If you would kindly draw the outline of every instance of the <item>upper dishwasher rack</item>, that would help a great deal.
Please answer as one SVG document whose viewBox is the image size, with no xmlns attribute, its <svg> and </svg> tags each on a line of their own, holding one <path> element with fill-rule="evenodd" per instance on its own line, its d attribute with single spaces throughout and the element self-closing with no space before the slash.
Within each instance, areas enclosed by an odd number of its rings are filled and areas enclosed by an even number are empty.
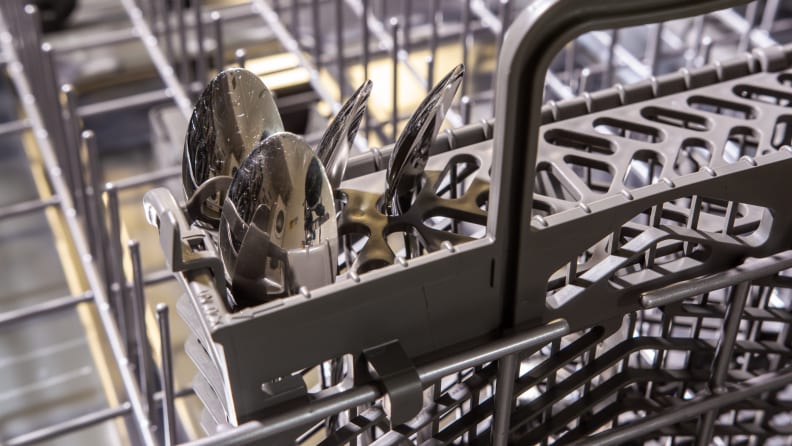
<svg viewBox="0 0 792 446">
<path fill-rule="evenodd" d="M 199 340 L 194 354 L 206 384 L 203 397 L 218 423 L 225 414 L 238 423 L 267 413 L 269 408 L 305 393 L 302 382 L 290 374 L 347 354 L 361 358 L 385 356 L 409 371 L 416 363 L 419 371 L 451 353 L 486 344 L 507 328 L 569 332 L 608 324 L 643 307 L 639 294 L 737 266 L 746 258 L 772 255 L 790 248 L 792 219 L 784 194 L 768 193 L 790 187 L 787 173 L 792 164 L 784 107 L 792 91 L 786 83 L 790 47 L 759 50 L 731 61 L 613 88 L 543 107 L 535 169 L 523 177 L 526 184 L 535 184 L 526 251 L 519 251 L 519 295 L 510 302 L 496 271 L 516 242 L 508 240 L 494 249 L 497 233 L 488 232 L 484 239 L 443 245 L 442 249 L 374 271 L 341 279 L 335 284 L 230 314 L 222 304 L 222 267 L 211 251 L 194 252 L 189 246 L 211 246 L 209 237 L 201 244 L 173 241 L 201 236 L 179 222 L 180 209 L 159 190 L 148 195 L 148 205 L 158 211 L 163 248 L 182 274 L 188 293 L 178 308 Z M 489 184 L 494 121 L 453 130 L 435 144 L 435 154 L 426 170 L 434 176 L 460 158 L 475 159 L 479 178 Z M 389 414 L 395 424 L 413 413 L 423 378 L 403 371 L 406 375 L 391 388 L 385 376 L 385 389 L 394 401 Z M 341 191 L 381 194 L 383 170 L 344 181 Z M 264 382 L 270 398 L 255 394 Z"/>
<path fill-rule="evenodd" d="M 714 52 L 773 45 L 786 24 L 773 22 L 789 12 L 783 2 L 768 1 L 691 20 L 687 32 L 674 23 L 601 33 L 567 46 L 542 76 L 562 41 L 582 31 L 692 15 L 739 2 L 587 2 L 536 2 L 514 22 L 519 34 L 529 29 L 536 40 L 501 37 L 521 2 L 462 1 L 437 27 L 440 1 L 400 3 L 400 20 L 387 23 L 388 7 L 367 1 L 253 2 L 211 13 L 198 2 L 169 2 L 171 11 L 155 0 L 119 0 L 119 8 L 133 26 L 88 42 L 88 48 L 137 41 L 164 86 L 151 92 L 76 108 L 75 90 L 60 90 L 52 52 L 80 52 L 82 44 L 59 42 L 39 48 L 44 37 L 35 30 L 35 10 L 12 1 L 2 3 L 2 56 L 26 117 L 0 127 L 4 135 L 32 129 L 55 197 L 3 208 L 12 216 L 47 208 L 61 212 L 79 256 L 76 269 L 88 277 L 90 292 L 2 315 L 4 324 L 87 303 L 95 305 L 125 392 L 117 405 L 7 440 L 11 444 L 26 444 L 121 418 L 133 444 L 175 443 L 190 437 L 188 423 L 177 416 L 184 396 L 196 392 L 206 405 L 204 445 L 320 441 L 325 445 L 358 444 L 517 443 L 650 440 L 770 439 L 786 437 L 780 421 L 788 413 L 783 388 L 790 380 L 785 339 L 789 307 L 786 211 L 782 202 L 787 164 L 786 96 L 787 48 L 766 48 L 734 61 L 699 67 L 712 58 L 713 42 L 701 34 L 715 22 L 726 29 Z M 347 94 L 355 58 L 391 56 L 394 68 L 407 68 L 398 86 L 412 89 L 406 78 L 430 85 L 439 52 L 430 52 L 425 78 L 419 58 L 406 56 L 422 43 L 464 40 L 462 62 L 475 69 L 478 56 L 467 42 L 492 32 L 506 60 L 487 83 L 499 85 L 498 118 L 447 132 L 435 144 L 430 177 L 453 160 L 476 164 L 477 196 L 492 186 L 492 203 L 466 201 L 488 209 L 488 226 L 477 241 L 439 245 L 437 252 L 314 290 L 233 316 L 217 310 L 218 264 L 202 232 L 177 223 L 181 208 L 160 194 L 158 217 L 166 252 L 181 251 L 172 264 L 187 294 L 176 306 L 194 332 L 184 348 L 200 369 L 193 383 L 174 390 L 166 307 L 159 307 L 161 368 L 153 364 L 146 334 L 144 294 L 170 278 L 169 270 L 143 274 L 138 244 L 129 245 L 132 279 L 127 279 L 119 193 L 176 178 L 180 169 L 170 167 L 103 185 L 95 174 L 97 149 L 92 132 L 80 133 L 82 118 L 142 105 L 174 102 L 176 119 L 189 115 L 192 95 L 200 91 L 211 61 L 224 65 L 223 38 L 246 27 L 228 25 L 247 14 L 256 17 L 305 70 L 314 93 L 335 111 L 340 104 L 317 73 L 332 74 Z M 363 18 L 363 41 L 378 49 L 357 54 L 338 31 L 353 26 L 337 19 L 336 39 L 310 39 L 322 29 L 306 25 L 335 7 Z M 359 155 L 350 165 L 345 186 L 377 193 L 390 151 L 388 147 Z M 449 119 L 453 126 L 490 114 L 481 72 Z M 564 99 L 621 80 L 627 82 L 668 70 L 670 59 L 689 67 L 680 73 L 550 103 L 538 113 L 541 98 Z M 365 134 L 386 141 L 402 117 L 395 108 L 390 120 L 379 115 Z M 245 336 L 267 347 L 265 320 L 284 326 L 265 350 L 256 350 Z M 300 332 L 303 311 L 327 331 Z M 635 44 L 646 36 L 646 57 L 638 61 Z M 676 41 L 675 35 L 698 35 L 693 44 Z M 434 26 L 418 27 L 428 9 Z M 179 53 L 200 54 L 194 66 Z M 245 65 L 246 51 L 235 52 L 236 63 Z M 336 330 L 356 338 L 340 340 Z M 492 148 L 529 148 L 512 152 Z"/>
</svg>

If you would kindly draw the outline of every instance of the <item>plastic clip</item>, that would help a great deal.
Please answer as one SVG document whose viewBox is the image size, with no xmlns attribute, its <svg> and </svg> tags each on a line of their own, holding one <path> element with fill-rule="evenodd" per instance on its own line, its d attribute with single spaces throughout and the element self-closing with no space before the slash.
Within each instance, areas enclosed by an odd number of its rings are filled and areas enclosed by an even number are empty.
<svg viewBox="0 0 792 446">
<path fill-rule="evenodd" d="M 369 365 L 369 373 L 372 368 L 376 375 L 372 377 L 379 380 L 386 392 L 383 407 L 392 425 L 395 426 L 408 421 L 419 413 L 423 405 L 422 383 L 412 362 L 398 341 L 392 341 L 385 344 L 364 350 L 362 359 Z"/>
</svg>

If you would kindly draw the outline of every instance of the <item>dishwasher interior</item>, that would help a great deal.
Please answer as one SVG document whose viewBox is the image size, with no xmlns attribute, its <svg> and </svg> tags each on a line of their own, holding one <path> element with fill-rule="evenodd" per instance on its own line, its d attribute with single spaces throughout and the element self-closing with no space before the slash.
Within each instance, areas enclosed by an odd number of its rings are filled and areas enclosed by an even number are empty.
<svg viewBox="0 0 792 446">
<path fill-rule="evenodd" d="M 52 3 L 5 0 L 0 6 L 0 185 L 0 251 L 5 259 L 0 275 L 0 444 L 273 444 L 370 445 L 509 444 L 788 444 L 792 435 L 790 337 L 792 209 L 784 201 L 792 145 L 792 46 L 792 4 L 776 0 L 683 2 L 664 0 L 633 7 L 615 0 L 613 17 L 602 16 L 603 7 L 574 0 L 296 0 L 81 0 L 63 23 L 41 25 Z M 340 234 L 331 249 L 332 276 L 323 286 L 299 286 L 240 310 L 228 301 L 240 279 L 224 270 L 218 231 L 194 222 L 183 184 L 185 134 L 206 86 L 217 74 L 247 69 L 267 85 L 284 130 L 307 148 L 321 147 L 336 115 L 367 79 L 372 81 L 347 148 L 350 152 L 330 201 Z M 407 211 L 391 211 L 380 195 L 395 187 L 388 176 L 410 134 L 426 153 Z M 454 101 L 431 108 L 436 129 L 415 135 L 430 119 L 416 119 L 439 83 Z M 569 32 L 550 18 L 569 18 Z"/>
</svg>

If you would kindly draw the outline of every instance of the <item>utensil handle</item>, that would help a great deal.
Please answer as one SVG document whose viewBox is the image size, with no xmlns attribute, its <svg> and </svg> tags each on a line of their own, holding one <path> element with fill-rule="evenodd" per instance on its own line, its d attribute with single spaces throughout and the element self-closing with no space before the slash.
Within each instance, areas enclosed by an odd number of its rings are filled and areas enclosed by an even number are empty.
<svg viewBox="0 0 792 446">
<path fill-rule="evenodd" d="M 507 31 L 498 61 L 493 163 L 492 172 L 493 183 L 489 198 L 490 212 L 487 232 L 495 237 L 496 249 L 502 256 L 497 273 L 505 287 L 507 296 L 515 296 L 520 288 L 517 283 L 520 256 L 530 256 L 532 196 L 533 192 L 542 100 L 546 73 L 553 58 L 569 40 L 585 32 L 604 29 L 639 25 L 692 16 L 747 3 L 747 0 L 536 0 L 523 10 Z"/>
</svg>

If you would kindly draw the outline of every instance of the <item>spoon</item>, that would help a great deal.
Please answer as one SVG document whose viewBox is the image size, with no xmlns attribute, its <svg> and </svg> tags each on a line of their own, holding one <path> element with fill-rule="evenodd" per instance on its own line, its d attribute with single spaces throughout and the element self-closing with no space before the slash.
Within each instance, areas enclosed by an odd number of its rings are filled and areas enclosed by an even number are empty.
<svg viewBox="0 0 792 446">
<path fill-rule="evenodd" d="M 283 131 L 283 125 L 271 92 L 256 74 L 241 68 L 233 68 L 222 72 L 209 82 L 197 102 L 189 123 L 184 147 L 182 177 L 184 187 L 188 200 L 188 212 L 193 219 L 205 222 L 215 229 L 219 224 L 219 215 L 230 178 L 259 142 L 277 132 Z"/>
<path fill-rule="evenodd" d="M 324 167 L 333 189 L 338 189 L 344 176 L 352 144 L 358 132 L 361 121 L 366 111 L 368 98 L 372 88 L 371 80 L 366 80 L 352 95 L 341 108 L 323 135 L 317 147 L 316 155 Z"/>
<path fill-rule="evenodd" d="M 464 66 L 460 64 L 450 71 L 443 79 L 438 82 L 412 115 L 394 146 L 393 152 L 389 160 L 386 176 L 386 189 L 384 202 L 387 215 L 399 215 L 407 210 L 417 192 L 424 169 L 428 160 L 430 148 L 437 135 L 462 81 L 465 71 Z"/>
<path fill-rule="evenodd" d="M 249 306 L 290 295 L 300 285 L 318 286 L 334 280 L 334 269 L 331 264 L 332 250 L 337 238 L 337 228 L 333 190 L 322 165 L 306 142 L 296 135 L 286 132 L 278 132 L 263 140 L 240 165 L 233 178 L 222 211 L 218 236 L 221 257 L 230 281 L 234 298 L 239 306 Z M 293 253 L 302 259 L 297 262 L 290 262 Z M 328 272 L 319 270 L 326 264 Z"/>
</svg>

